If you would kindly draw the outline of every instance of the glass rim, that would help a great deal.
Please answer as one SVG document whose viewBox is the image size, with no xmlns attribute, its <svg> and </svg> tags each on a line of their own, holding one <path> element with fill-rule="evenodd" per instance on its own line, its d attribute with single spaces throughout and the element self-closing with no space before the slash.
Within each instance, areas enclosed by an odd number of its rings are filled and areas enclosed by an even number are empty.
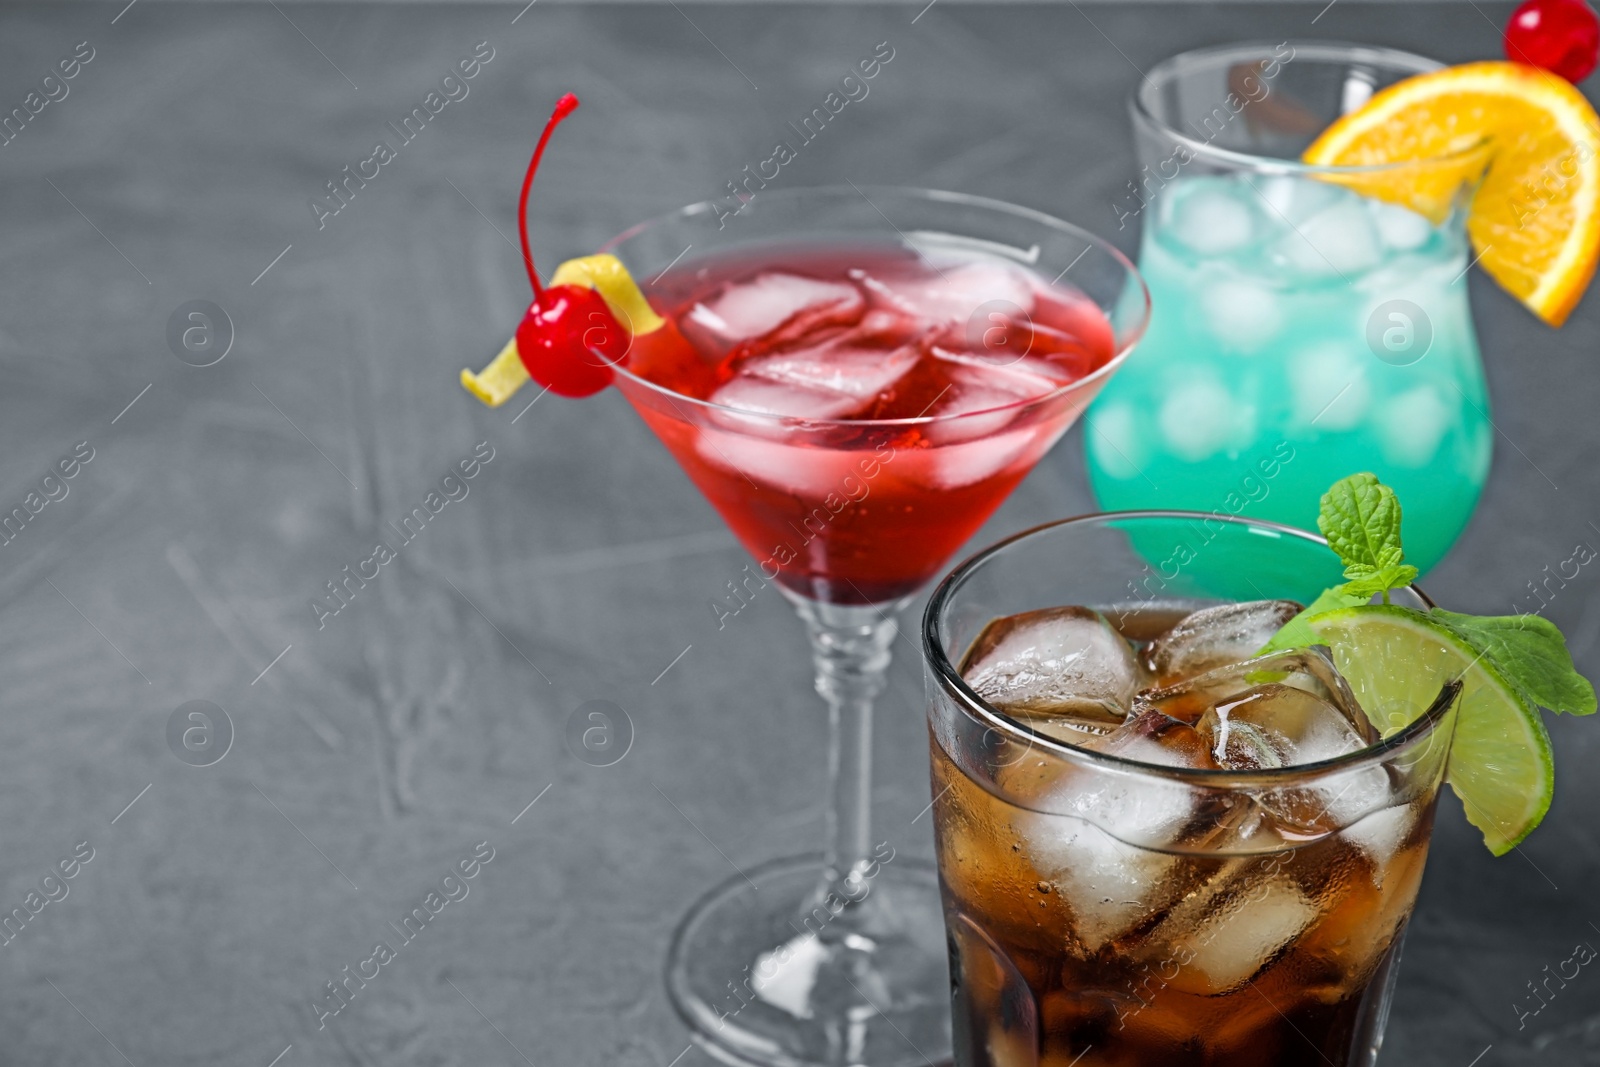
<svg viewBox="0 0 1600 1067">
<path fill-rule="evenodd" d="M 1261 51 L 1286 44 L 1293 49 L 1292 62 L 1308 59 L 1314 62 L 1362 62 L 1415 75 L 1444 68 L 1443 62 L 1399 49 L 1332 40 L 1288 40 L 1281 42 L 1250 40 L 1193 49 L 1170 56 L 1151 68 L 1127 101 L 1134 123 L 1145 126 L 1181 145 L 1196 157 L 1275 175 L 1379 175 L 1423 168 L 1457 166 L 1490 148 L 1488 137 L 1440 155 L 1375 164 L 1351 165 L 1315 164 L 1219 147 L 1179 130 L 1158 118 L 1151 110 L 1145 96 L 1180 74 L 1210 67 L 1222 68 L 1227 60 L 1261 59 Z"/>
<path fill-rule="evenodd" d="M 614 374 L 674 404 L 684 403 L 707 414 L 723 416 L 719 424 L 732 430 L 741 420 L 756 426 L 798 429 L 854 429 L 911 428 L 935 423 L 946 425 L 1049 403 L 1099 385 L 1115 371 L 1143 338 L 1151 318 L 1151 298 L 1144 279 L 1131 260 L 1107 240 L 1079 226 L 1035 209 L 989 197 L 918 187 L 845 183 L 795 187 L 759 194 L 772 199 L 793 199 L 816 194 L 859 197 L 875 207 L 868 193 L 959 205 L 1011 215 L 1066 233 L 1109 256 L 1137 285 L 1143 301 L 1138 321 L 1108 362 L 1089 374 L 1043 394 L 996 407 L 945 415 L 930 415 L 893 419 L 852 419 L 781 416 L 714 403 L 680 393 L 635 374 L 618 364 L 609 364 Z M 636 236 L 681 219 L 689 219 L 713 213 L 717 202 L 705 199 L 641 221 L 603 243 L 597 251 L 608 254 Z"/>
<path fill-rule="evenodd" d="M 1147 763 L 1068 744 L 1033 729 L 987 702 L 968 685 L 945 653 L 942 640 L 944 610 L 961 588 L 982 568 L 1014 545 L 1065 527 L 1081 525 L 1108 526 L 1117 521 L 1163 519 L 1223 522 L 1247 529 L 1254 528 L 1324 546 L 1328 542 L 1317 534 L 1270 520 L 1175 509 L 1144 509 L 1090 513 L 1040 524 L 1004 538 L 967 558 L 937 584 L 924 611 L 922 634 L 923 656 L 944 692 L 959 703 L 963 713 L 1011 741 L 1042 750 L 1080 764 L 1210 787 L 1273 787 L 1374 765 L 1426 738 L 1459 702 L 1458 698 L 1441 705 L 1437 699 L 1422 715 L 1391 735 L 1359 749 L 1328 759 L 1288 767 L 1254 770 L 1190 768 Z M 1438 606 L 1422 589 L 1409 587 L 1430 610 Z"/>
</svg>

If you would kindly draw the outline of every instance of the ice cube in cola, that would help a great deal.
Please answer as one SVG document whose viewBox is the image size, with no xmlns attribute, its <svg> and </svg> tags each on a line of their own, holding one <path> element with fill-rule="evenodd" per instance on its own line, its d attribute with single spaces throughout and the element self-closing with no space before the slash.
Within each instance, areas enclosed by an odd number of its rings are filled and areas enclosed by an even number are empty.
<svg viewBox="0 0 1600 1067">
<path fill-rule="evenodd" d="M 1125 720 L 1144 675 L 1130 645 L 1100 613 L 1082 607 L 1063 607 L 1019 614 L 990 624 L 968 652 L 963 675 L 976 692 L 997 707 L 1029 719 L 1030 723 L 1055 735 L 1061 731 L 1089 736 L 1108 733 Z"/>
<path fill-rule="evenodd" d="M 1269 681 L 1217 701 L 1197 723 L 1197 731 L 1208 744 L 1212 757 L 1220 766 L 1242 771 L 1304 765 L 1334 758 L 1363 748 L 1369 741 L 1336 705 L 1302 688 Z"/>
<path fill-rule="evenodd" d="M 1056 741 L 1122 762 L 1062 756 L 1043 744 L 994 768 L 964 767 L 936 741 L 933 747 L 936 830 L 948 922 L 967 932 L 952 942 L 959 1067 L 1159 1065 L 1163 1067 L 1294 1067 L 1349 1062 L 1357 1037 L 1372 1028 L 1370 987 L 1386 979 L 1420 881 L 1436 793 L 1375 760 L 1296 777 L 1293 769 L 1366 749 L 1378 736 L 1324 649 L 1306 648 L 1256 657 L 1255 652 L 1300 606 L 1285 600 L 1188 609 L 1172 604 L 1122 614 L 1069 605 L 995 619 L 979 634 L 960 663 L 964 681 L 996 710 Z M 1273 772 L 1258 787 L 1245 780 L 1260 771 Z"/>
<path fill-rule="evenodd" d="M 1285 624 L 1302 609 L 1302 605 L 1289 600 L 1265 600 L 1207 607 L 1190 613 L 1148 645 L 1145 657 L 1152 674 L 1164 681 L 1173 681 L 1251 658 Z"/>
<path fill-rule="evenodd" d="M 1142 690 L 1134 698 L 1142 706 L 1156 707 L 1171 716 L 1196 723 L 1215 705 L 1264 684 L 1279 684 L 1309 693 L 1328 705 L 1356 731 L 1364 734 L 1368 742 L 1376 739 L 1366 715 L 1325 649 L 1314 647 L 1272 653 L 1219 666 L 1169 684 Z"/>
</svg>

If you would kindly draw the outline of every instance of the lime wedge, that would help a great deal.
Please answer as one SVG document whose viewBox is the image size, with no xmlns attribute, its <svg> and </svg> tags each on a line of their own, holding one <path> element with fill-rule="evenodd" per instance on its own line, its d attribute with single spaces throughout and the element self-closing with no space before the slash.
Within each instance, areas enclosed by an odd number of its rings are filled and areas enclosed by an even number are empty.
<svg viewBox="0 0 1600 1067">
<path fill-rule="evenodd" d="M 1554 790 L 1551 744 L 1536 708 L 1525 702 L 1473 648 L 1424 612 L 1386 604 L 1332 610 L 1307 620 L 1312 632 L 1332 649 L 1335 662 L 1376 727 L 1386 736 L 1405 726 L 1428 708 L 1446 681 L 1461 676 L 1463 687 L 1447 774 L 1452 789 L 1462 801 L 1469 821 L 1483 832 L 1485 843 L 1495 855 L 1503 855 L 1524 839 L 1546 813 Z"/>
</svg>

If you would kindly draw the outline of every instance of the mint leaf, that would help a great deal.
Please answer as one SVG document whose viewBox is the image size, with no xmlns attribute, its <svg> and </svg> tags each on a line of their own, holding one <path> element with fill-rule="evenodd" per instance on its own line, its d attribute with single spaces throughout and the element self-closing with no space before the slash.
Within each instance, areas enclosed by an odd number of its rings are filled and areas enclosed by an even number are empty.
<svg viewBox="0 0 1600 1067">
<path fill-rule="evenodd" d="M 1291 619 L 1257 652 L 1257 656 L 1272 652 L 1308 647 L 1320 643 L 1307 624 L 1306 620 L 1315 615 L 1340 608 L 1357 606 L 1368 603 L 1372 594 L 1359 595 L 1346 592 L 1346 586 L 1337 586 L 1325 590 L 1312 603 Z"/>
<path fill-rule="evenodd" d="M 1370 473 L 1364 472 L 1349 476 L 1335 483 L 1321 499 L 1318 527 L 1345 565 L 1345 577 L 1355 580 L 1373 578 L 1388 568 L 1399 566 L 1404 558 L 1401 543 L 1401 509 L 1394 492 Z"/>
<path fill-rule="evenodd" d="M 1312 616 L 1330 610 L 1367 604 L 1373 596 L 1381 594 L 1387 604 L 1389 590 L 1409 585 L 1418 573 L 1417 568 L 1403 563 L 1401 539 L 1401 508 L 1393 490 L 1381 483 L 1374 474 L 1364 472 L 1348 476 L 1335 483 L 1322 497 L 1318 526 L 1344 564 L 1345 583 L 1325 590 L 1314 602 L 1283 626 L 1258 654 L 1312 645 L 1317 640 L 1305 621 Z"/>
<path fill-rule="evenodd" d="M 1418 573 L 1417 568 L 1400 563 L 1363 573 L 1358 576 L 1351 574 L 1349 569 L 1345 574 L 1352 579 L 1338 588 L 1347 594 L 1369 598 L 1380 593 L 1385 595 L 1392 589 L 1409 586 Z"/>
<path fill-rule="evenodd" d="M 1435 609 L 1429 615 L 1441 621 L 1490 661 L 1499 673 L 1530 702 L 1557 712 L 1584 715 L 1595 713 L 1597 705 L 1596 695 L 1592 685 L 1576 671 L 1562 633 L 1552 622 L 1535 615 L 1488 617 L 1467 615 Z"/>
</svg>

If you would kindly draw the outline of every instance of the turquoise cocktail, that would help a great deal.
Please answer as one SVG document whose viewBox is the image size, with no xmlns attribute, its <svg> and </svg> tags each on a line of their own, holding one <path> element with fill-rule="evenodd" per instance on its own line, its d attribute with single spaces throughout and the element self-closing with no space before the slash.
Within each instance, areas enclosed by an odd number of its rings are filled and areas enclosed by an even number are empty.
<svg viewBox="0 0 1600 1067">
<path fill-rule="evenodd" d="M 1490 466 L 1493 431 L 1465 283 L 1470 256 L 1464 226 L 1465 185 L 1455 210 L 1440 221 L 1359 193 L 1358 171 L 1298 165 L 1298 153 L 1332 118 L 1360 106 L 1377 88 L 1436 64 L 1399 52 L 1323 45 L 1237 45 L 1178 56 L 1154 70 L 1132 104 L 1142 172 L 1116 210 L 1120 220 L 1143 224 L 1140 265 L 1152 295 L 1153 313 L 1147 338 L 1090 409 L 1085 439 L 1091 483 L 1102 508 L 1167 507 L 1252 515 L 1313 529 L 1320 489 L 1353 469 L 1373 470 L 1406 500 L 1406 539 L 1416 563 L 1426 570 L 1448 550 L 1469 520 Z M 1406 164 L 1428 181 L 1427 164 Z M 1461 173 L 1459 158 L 1439 163 Z"/>
</svg>

